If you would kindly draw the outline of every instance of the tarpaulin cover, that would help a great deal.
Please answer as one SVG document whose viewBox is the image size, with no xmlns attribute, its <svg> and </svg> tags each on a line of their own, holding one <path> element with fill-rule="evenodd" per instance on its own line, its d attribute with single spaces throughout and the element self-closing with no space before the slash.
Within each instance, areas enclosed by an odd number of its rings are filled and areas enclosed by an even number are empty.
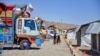
<svg viewBox="0 0 100 56">
<path fill-rule="evenodd" d="M 100 23 L 94 23 L 90 24 L 90 25 L 87 30 L 86 33 L 90 33 L 99 34 L 100 32 Z"/>
<path fill-rule="evenodd" d="M 69 32 L 71 33 L 67 33 L 67 38 L 70 39 L 75 39 L 75 35 L 77 35 L 73 32 Z"/>
<path fill-rule="evenodd" d="M 82 40 L 81 45 L 85 45 L 86 46 L 91 47 L 91 34 L 86 34 L 83 38 L 82 36 Z"/>
<path fill-rule="evenodd" d="M 76 27 L 75 32 L 78 32 L 80 30 L 81 26 L 80 24 L 78 27 L 77 25 L 77 29 Z"/>
</svg>

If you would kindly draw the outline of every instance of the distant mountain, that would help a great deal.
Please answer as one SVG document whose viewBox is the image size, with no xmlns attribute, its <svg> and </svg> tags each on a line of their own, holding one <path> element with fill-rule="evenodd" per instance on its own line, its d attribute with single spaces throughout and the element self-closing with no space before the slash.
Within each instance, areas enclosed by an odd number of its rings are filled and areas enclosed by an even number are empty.
<svg viewBox="0 0 100 56">
<path fill-rule="evenodd" d="M 62 29 L 69 29 L 77 27 L 75 26 L 77 25 L 71 24 L 63 23 L 59 22 L 55 22 L 51 21 L 53 22 L 47 21 L 44 20 L 44 23 L 46 27 L 50 26 L 51 25 L 55 25 L 57 28 Z"/>
</svg>

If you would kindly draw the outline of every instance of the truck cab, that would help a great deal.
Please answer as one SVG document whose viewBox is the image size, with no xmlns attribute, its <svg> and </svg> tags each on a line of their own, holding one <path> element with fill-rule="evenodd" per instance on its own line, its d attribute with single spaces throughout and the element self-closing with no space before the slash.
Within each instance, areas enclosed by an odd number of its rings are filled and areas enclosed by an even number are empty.
<svg viewBox="0 0 100 56">
<path fill-rule="evenodd" d="M 36 21 L 34 19 L 28 18 L 18 18 L 16 21 L 16 34 L 23 34 L 28 35 L 33 37 L 39 35 L 39 30 L 38 32 Z"/>
<path fill-rule="evenodd" d="M 39 30 L 37 29 L 37 25 L 35 20 L 30 18 L 20 18 L 16 19 L 16 27 L 15 32 L 16 30 L 16 35 L 17 39 L 16 37 L 18 43 L 19 43 L 21 48 L 23 49 L 27 48 L 26 49 L 30 48 L 30 44 L 31 46 L 32 42 L 33 44 L 36 38 L 39 34 Z"/>
</svg>

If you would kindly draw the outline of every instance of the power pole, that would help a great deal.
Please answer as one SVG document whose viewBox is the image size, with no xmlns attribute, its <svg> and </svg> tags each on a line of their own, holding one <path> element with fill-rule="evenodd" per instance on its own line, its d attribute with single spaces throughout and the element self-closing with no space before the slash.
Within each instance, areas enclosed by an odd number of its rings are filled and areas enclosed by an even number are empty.
<svg viewBox="0 0 100 56">
<path fill-rule="evenodd" d="M 63 29 L 62 19 L 61 17 L 61 26 Z"/>
<path fill-rule="evenodd" d="M 62 21 L 62 17 L 61 20 L 61 35 L 62 33 L 62 26 L 63 28 Z"/>
</svg>

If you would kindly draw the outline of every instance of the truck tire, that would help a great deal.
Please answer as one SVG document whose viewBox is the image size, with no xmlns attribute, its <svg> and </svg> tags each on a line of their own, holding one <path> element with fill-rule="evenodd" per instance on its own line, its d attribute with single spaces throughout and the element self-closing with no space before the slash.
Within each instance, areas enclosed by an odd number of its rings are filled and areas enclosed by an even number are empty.
<svg viewBox="0 0 100 56">
<path fill-rule="evenodd" d="M 29 49 L 31 44 L 30 43 L 28 40 L 21 40 L 20 44 L 20 48 L 23 49 Z"/>
</svg>

